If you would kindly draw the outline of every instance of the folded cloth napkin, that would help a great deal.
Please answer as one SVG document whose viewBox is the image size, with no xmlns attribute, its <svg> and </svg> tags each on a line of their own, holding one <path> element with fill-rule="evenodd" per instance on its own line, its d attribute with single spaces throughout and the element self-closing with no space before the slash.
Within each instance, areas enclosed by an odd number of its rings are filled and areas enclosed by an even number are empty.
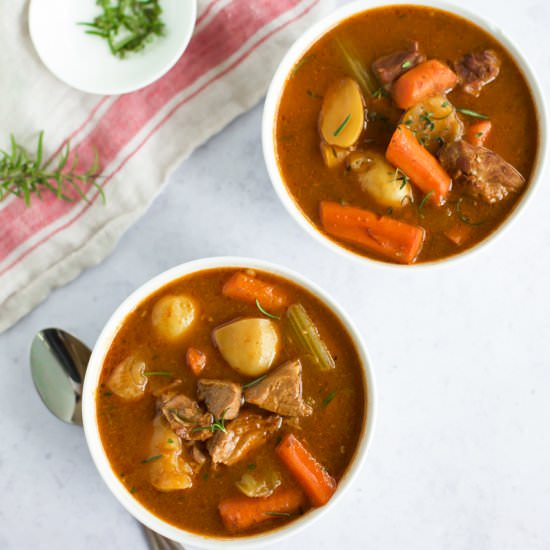
<svg viewBox="0 0 550 550">
<path fill-rule="evenodd" d="M 42 200 L 33 199 L 28 209 L 21 199 L 11 196 L 0 203 L 0 332 L 4 331 L 43 300 L 53 288 L 71 281 L 85 268 L 99 262 L 111 252 L 122 233 L 143 213 L 162 187 L 172 169 L 196 148 L 259 100 L 265 92 L 275 67 L 293 40 L 333 5 L 330 1 L 314 0 L 199 0 L 195 33 L 186 51 L 175 66 L 160 80 L 135 93 L 104 97 L 82 93 L 68 87 L 51 75 L 38 58 L 29 37 L 26 2 L 5 2 L 0 21 L 1 42 L 0 55 L 0 148 L 7 148 L 10 132 L 31 151 L 40 130 L 45 130 L 45 155 L 52 154 L 70 140 L 71 150 L 77 150 L 82 167 L 91 164 L 96 149 L 99 154 L 104 177 L 100 180 L 107 198 L 105 207 L 95 189 L 90 189 L 90 201 L 65 202 L 44 194 Z"/>
</svg>

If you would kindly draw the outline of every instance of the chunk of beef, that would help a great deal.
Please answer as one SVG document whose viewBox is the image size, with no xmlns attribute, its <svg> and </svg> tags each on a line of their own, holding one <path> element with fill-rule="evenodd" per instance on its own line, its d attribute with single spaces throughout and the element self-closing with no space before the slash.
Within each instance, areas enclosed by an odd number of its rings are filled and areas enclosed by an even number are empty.
<svg viewBox="0 0 550 550">
<path fill-rule="evenodd" d="M 500 70 L 501 62 L 496 53 L 491 49 L 481 51 L 464 55 L 455 65 L 455 70 L 459 79 L 459 83 L 466 92 L 476 97 L 478 97 L 483 87 L 494 80 L 498 75 Z"/>
<path fill-rule="evenodd" d="M 242 390 L 240 385 L 229 381 L 209 379 L 199 379 L 197 389 L 197 396 L 199 400 L 204 401 L 208 411 L 213 414 L 216 419 L 222 417 L 226 420 L 231 420 L 238 416 L 241 404 Z"/>
<path fill-rule="evenodd" d="M 511 165 L 494 152 L 481 146 L 474 146 L 463 140 L 459 140 L 444 146 L 440 151 L 439 160 L 455 184 L 463 185 L 467 193 L 475 197 L 481 197 L 489 203 L 494 203 L 505 198 L 509 193 L 518 191 L 525 183 L 524 177 Z"/>
<path fill-rule="evenodd" d="M 255 414 L 242 414 L 227 424 L 225 432 L 217 431 L 212 439 L 207 442 L 207 448 L 214 464 L 220 463 L 228 465 L 234 464 L 265 443 L 274 433 L 280 429 L 282 422 L 282 417 L 274 415 L 266 417 Z"/>
<path fill-rule="evenodd" d="M 312 408 L 303 401 L 302 396 L 302 366 L 299 360 L 293 360 L 285 363 L 266 376 L 267 377 L 255 385 L 245 390 L 245 400 L 250 403 L 275 413 L 287 416 L 306 416 L 312 414 Z"/>
<path fill-rule="evenodd" d="M 195 441 L 189 443 L 190 453 L 193 460 L 197 465 L 202 465 L 207 461 L 207 457 L 201 448 L 199 448 L 200 443 Z"/>
<path fill-rule="evenodd" d="M 372 69 L 379 81 L 383 86 L 387 87 L 403 73 L 426 60 L 426 56 L 419 52 L 419 46 L 417 41 L 411 41 L 407 50 L 396 52 L 379 58 L 373 62 Z"/>
<path fill-rule="evenodd" d="M 203 428 L 212 424 L 213 420 L 212 414 L 206 412 L 200 407 L 198 403 L 184 394 L 176 391 L 174 387 L 170 387 L 168 391 L 160 395 L 160 408 L 171 428 L 179 437 L 185 440 L 196 441 L 194 440 L 203 441 L 209 438 L 213 435 L 211 431 Z"/>
</svg>

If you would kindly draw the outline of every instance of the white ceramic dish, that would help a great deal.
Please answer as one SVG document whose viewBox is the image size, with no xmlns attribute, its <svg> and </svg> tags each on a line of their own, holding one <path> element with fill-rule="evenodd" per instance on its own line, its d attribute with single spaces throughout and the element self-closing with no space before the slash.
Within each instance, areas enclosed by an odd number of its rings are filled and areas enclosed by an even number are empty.
<svg viewBox="0 0 550 550">
<path fill-rule="evenodd" d="M 504 233 L 524 209 L 542 178 L 548 152 L 548 123 L 545 102 L 538 82 L 528 62 L 503 31 L 481 17 L 458 6 L 436 0 L 411 0 L 400 2 L 386 2 L 382 0 L 358 0 L 342 7 L 315 24 L 296 40 L 280 63 L 273 77 L 265 100 L 262 123 L 262 141 L 264 158 L 271 181 L 281 201 L 295 221 L 316 239 L 333 251 L 360 262 L 399 269 L 424 268 L 447 265 L 467 257 L 483 249 Z M 296 63 L 317 40 L 347 18 L 372 8 L 398 4 L 428 6 L 450 12 L 470 21 L 494 36 L 508 51 L 521 69 L 530 87 L 537 110 L 539 125 L 539 144 L 535 165 L 528 188 L 506 220 L 487 238 L 472 248 L 454 256 L 430 262 L 406 265 L 386 262 L 361 255 L 348 249 L 321 233 L 306 217 L 287 189 L 278 166 L 275 151 L 275 123 L 279 100 L 288 76 Z"/>
<path fill-rule="evenodd" d="M 107 41 L 97 36 L 85 34 L 86 28 L 77 23 L 91 21 L 102 12 L 94 0 L 31 0 L 29 8 L 29 25 L 30 35 L 39 56 L 48 69 L 63 82 L 84 92 L 106 95 L 127 93 L 142 88 L 164 75 L 178 60 L 187 46 L 194 30 L 196 15 L 196 0 L 161 0 L 163 10 L 162 19 L 166 27 L 165 36 L 155 38 L 143 51 L 134 53 L 121 60 L 110 52 Z"/>
<path fill-rule="evenodd" d="M 87 443 L 98 471 L 109 488 L 122 505 L 139 521 L 161 534 L 179 542 L 199 548 L 212 549 L 248 549 L 279 541 L 298 532 L 318 519 L 329 510 L 333 509 L 346 488 L 350 486 L 363 463 L 372 437 L 376 411 L 375 384 L 371 363 L 364 342 L 351 320 L 333 299 L 312 282 L 285 268 L 257 260 L 229 257 L 219 257 L 198 260 L 183 264 L 160 274 L 133 292 L 117 309 L 106 324 L 95 345 L 87 370 L 83 391 L 83 422 Z M 170 282 L 194 272 L 222 267 L 241 267 L 267 271 L 287 279 L 303 287 L 321 299 L 339 318 L 353 339 L 364 368 L 364 378 L 367 401 L 366 419 L 353 461 L 339 484 L 338 489 L 327 505 L 310 511 L 301 518 L 290 524 L 274 531 L 240 538 L 215 538 L 197 535 L 178 528 L 162 520 L 150 512 L 129 493 L 113 471 L 101 443 L 96 412 L 96 392 L 105 356 L 119 327 L 130 312 L 147 297 Z"/>
</svg>

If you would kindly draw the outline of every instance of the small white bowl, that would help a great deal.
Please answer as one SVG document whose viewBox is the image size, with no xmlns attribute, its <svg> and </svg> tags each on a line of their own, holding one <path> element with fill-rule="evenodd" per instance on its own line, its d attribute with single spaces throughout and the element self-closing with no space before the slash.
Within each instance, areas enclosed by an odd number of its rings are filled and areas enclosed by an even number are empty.
<svg viewBox="0 0 550 550">
<path fill-rule="evenodd" d="M 95 345 L 88 366 L 84 383 L 82 405 L 84 430 L 89 449 L 99 473 L 111 491 L 123 506 L 139 521 L 160 534 L 181 543 L 204 549 L 249 549 L 280 541 L 296 533 L 317 520 L 337 503 L 344 491 L 351 485 L 363 463 L 372 437 L 376 411 L 375 384 L 371 363 L 363 339 L 351 320 L 335 301 L 316 285 L 293 271 L 267 262 L 245 258 L 231 257 L 216 257 L 192 261 L 173 268 L 155 277 L 133 292 L 115 311 L 103 329 Z M 102 445 L 97 420 L 96 393 L 105 357 L 119 328 L 129 314 L 145 299 L 160 288 L 184 276 L 195 272 L 224 267 L 236 267 L 263 270 L 285 278 L 304 288 L 317 297 L 335 313 L 350 335 L 363 365 L 366 401 L 365 415 L 366 419 L 354 457 L 345 474 L 339 483 L 336 493 L 326 505 L 309 511 L 301 518 L 279 529 L 246 537 L 228 537 L 220 538 L 198 535 L 176 527 L 153 514 L 131 495 L 113 471 Z"/>
<path fill-rule="evenodd" d="M 548 152 L 548 127 L 547 112 L 543 95 L 534 73 L 526 59 L 506 35 L 499 28 L 477 15 L 461 7 L 438 0 L 409 0 L 402 2 L 389 2 L 382 0 L 358 0 L 340 8 L 311 27 L 294 42 L 280 63 L 273 77 L 265 100 L 262 123 L 262 141 L 264 158 L 271 181 L 280 199 L 287 210 L 300 226 L 316 239 L 335 252 L 357 261 L 396 269 L 429 268 L 446 265 L 470 256 L 486 247 L 504 232 L 524 209 L 542 178 Z M 313 224 L 307 218 L 288 190 L 278 166 L 275 150 L 275 125 L 279 101 L 289 74 L 297 62 L 310 47 L 329 31 L 353 15 L 390 4 L 394 6 L 403 5 L 416 5 L 436 8 L 452 13 L 472 22 L 490 34 L 505 47 L 522 71 L 532 93 L 537 112 L 539 127 L 539 143 L 534 168 L 527 189 L 503 223 L 485 239 L 471 248 L 460 253 L 443 259 L 415 264 L 398 264 L 375 259 L 358 253 L 344 247 L 324 234 Z"/>
<path fill-rule="evenodd" d="M 187 46 L 194 30 L 197 9 L 196 0 L 161 0 L 162 20 L 165 24 L 165 36 L 155 38 L 141 51 L 129 54 L 125 59 L 120 59 L 111 53 L 106 40 L 97 36 L 85 34 L 87 27 L 77 24 L 81 22 L 89 22 L 102 13 L 101 8 L 92 0 L 84 2 L 80 0 L 31 0 L 29 8 L 29 28 L 32 41 L 41 60 L 52 73 L 68 85 L 85 92 L 106 95 L 128 93 L 144 87 L 163 76 L 178 60 Z"/>
</svg>

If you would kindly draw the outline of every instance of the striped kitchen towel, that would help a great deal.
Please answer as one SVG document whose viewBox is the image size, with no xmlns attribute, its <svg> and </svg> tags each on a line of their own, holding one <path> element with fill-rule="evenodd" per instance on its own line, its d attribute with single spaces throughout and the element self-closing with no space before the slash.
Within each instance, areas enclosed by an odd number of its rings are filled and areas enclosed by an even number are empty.
<svg viewBox="0 0 550 550">
<path fill-rule="evenodd" d="M 332 2 L 320 0 L 200 0 L 195 33 L 186 52 L 170 72 L 161 79 L 140 91 L 119 96 L 100 97 L 71 89 L 51 75 L 38 59 L 29 37 L 27 19 L 27 2 L 4 2 L 0 23 L 2 50 L 0 54 L 0 147 L 7 147 L 10 132 L 31 150 L 40 130 L 45 130 L 46 154 L 52 154 L 70 140 L 72 149 L 77 150 L 82 166 L 90 165 L 96 149 L 100 156 L 107 203 L 104 207 L 96 190 L 90 189 L 90 201 L 64 202 L 45 195 L 27 208 L 22 200 L 12 196 L 0 201 L 0 330 L 4 331 L 44 299 L 52 289 L 73 279 L 86 267 L 96 264 L 112 251 L 121 234 L 143 213 L 162 187 L 172 169 L 193 151 L 237 116 L 258 102 L 265 92 L 274 69 L 291 42 L 311 23 L 332 7 Z"/>
</svg>

